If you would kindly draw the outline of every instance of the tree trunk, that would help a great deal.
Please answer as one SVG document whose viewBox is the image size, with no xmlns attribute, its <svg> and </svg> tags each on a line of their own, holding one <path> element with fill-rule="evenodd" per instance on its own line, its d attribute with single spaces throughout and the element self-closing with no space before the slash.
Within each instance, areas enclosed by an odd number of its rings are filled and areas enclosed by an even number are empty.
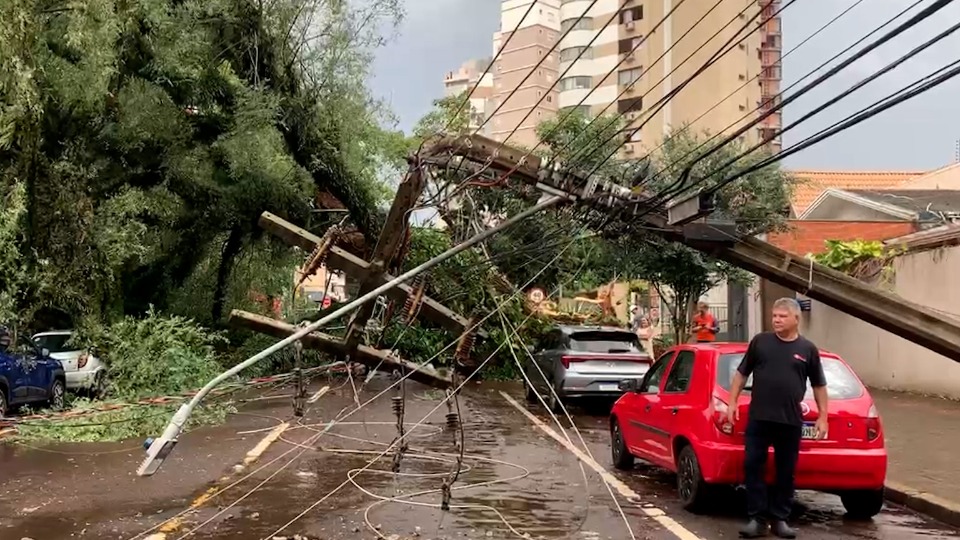
<svg viewBox="0 0 960 540">
<path fill-rule="evenodd" d="M 229 279 L 235 258 L 239 253 L 242 247 L 242 243 L 243 233 L 240 227 L 234 225 L 229 235 L 222 248 L 221 257 L 218 269 L 211 314 L 212 320 L 214 324 L 219 323 L 223 316 L 226 300 Z"/>
</svg>

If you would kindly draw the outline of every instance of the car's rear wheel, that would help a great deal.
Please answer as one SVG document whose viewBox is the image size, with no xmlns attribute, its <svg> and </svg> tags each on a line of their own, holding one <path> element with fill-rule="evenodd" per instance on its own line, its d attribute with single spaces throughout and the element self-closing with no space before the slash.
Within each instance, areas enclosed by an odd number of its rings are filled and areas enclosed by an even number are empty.
<svg viewBox="0 0 960 540">
<path fill-rule="evenodd" d="M 559 392 L 554 386 L 550 391 L 547 402 L 549 408 L 552 412 L 557 413 L 563 413 L 563 407 Z"/>
<path fill-rule="evenodd" d="M 677 482 L 678 494 L 685 509 L 694 512 L 698 512 L 704 509 L 707 502 L 709 487 L 704 480 L 702 474 L 698 460 L 692 446 L 686 445 L 681 450 L 677 458 Z"/>
<path fill-rule="evenodd" d="M 524 384 L 525 388 L 525 397 L 527 402 L 533 404 L 539 402 L 539 397 L 536 391 L 530 383 L 525 380 Z"/>
<path fill-rule="evenodd" d="M 59 379 L 56 379 L 51 386 L 48 397 L 48 406 L 54 410 L 61 410 L 65 408 L 65 386 L 63 381 Z"/>
<path fill-rule="evenodd" d="M 871 519 L 881 511 L 884 501 L 884 491 L 882 488 L 877 490 L 860 490 L 845 492 L 841 494 L 841 500 L 849 518 L 860 520 L 867 520 Z"/>
<path fill-rule="evenodd" d="M 618 420 L 614 419 L 611 423 L 611 453 L 613 464 L 617 469 L 624 470 L 629 470 L 633 468 L 635 459 L 626 446 L 622 431 Z"/>
</svg>

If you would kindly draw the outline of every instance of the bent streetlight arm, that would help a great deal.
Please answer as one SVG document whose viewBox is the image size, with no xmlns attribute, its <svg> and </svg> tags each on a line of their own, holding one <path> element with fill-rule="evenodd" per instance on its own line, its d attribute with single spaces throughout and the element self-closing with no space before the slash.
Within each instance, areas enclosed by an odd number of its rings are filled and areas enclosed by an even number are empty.
<svg viewBox="0 0 960 540">
<path fill-rule="evenodd" d="M 389 281 L 296 332 L 219 375 L 206 384 L 191 400 L 180 407 L 167 426 L 159 439 L 147 441 L 147 456 L 137 471 L 139 476 L 150 476 L 156 472 L 173 449 L 182 430 L 196 406 L 218 385 L 261 360 L 299 340 L 310 333 L 346 315 L 398 285 L 476 245 L 507 228 L 545 209 L 556 205 L 567 197 L 552 197 L 479 234 Z"/>
</svg>

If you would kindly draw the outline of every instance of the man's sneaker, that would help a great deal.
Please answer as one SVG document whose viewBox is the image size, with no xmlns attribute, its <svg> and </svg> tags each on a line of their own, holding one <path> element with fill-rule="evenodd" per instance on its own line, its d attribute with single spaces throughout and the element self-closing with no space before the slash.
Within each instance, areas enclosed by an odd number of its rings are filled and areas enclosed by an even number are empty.
<svg viewBox="0 0 960 540">
<path fill-rule="evenodd" d="M 745 526 L 740 529 L 740 538 L 759 538 L 765 536 L 767 532 L 767 527 L 765 523 L 752 517 L 749 522 Z"/>
<path fill-rule="evenodd" d="M 774 521 L 772 527 L 772 531 L 774 535 L 780 538 L 789 539 L 794 539 L 797 537 L 797 533 L 793 528 L 789 527 L 785 521 Z"/>
</svg>

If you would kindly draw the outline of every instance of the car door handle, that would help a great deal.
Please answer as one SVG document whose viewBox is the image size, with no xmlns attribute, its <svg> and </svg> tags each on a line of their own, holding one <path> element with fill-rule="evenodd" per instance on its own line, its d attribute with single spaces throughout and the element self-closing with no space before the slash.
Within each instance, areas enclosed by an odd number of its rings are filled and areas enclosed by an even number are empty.
<svg viewBox="0 0 960 540">
<path fill-rule="evenodd" d="M 651 408 L 651 407 L 652 406 L 648 405 L 646 406 L 645 407 L 645 412 L 650 412 Z"/>
<path fill-rule="evenodd" d="M 672 415 L 677 415 L 678 413 L 678 408 L 676 407 L 674 407 L 671 412 L 672 412 Z"/>
</svg>

